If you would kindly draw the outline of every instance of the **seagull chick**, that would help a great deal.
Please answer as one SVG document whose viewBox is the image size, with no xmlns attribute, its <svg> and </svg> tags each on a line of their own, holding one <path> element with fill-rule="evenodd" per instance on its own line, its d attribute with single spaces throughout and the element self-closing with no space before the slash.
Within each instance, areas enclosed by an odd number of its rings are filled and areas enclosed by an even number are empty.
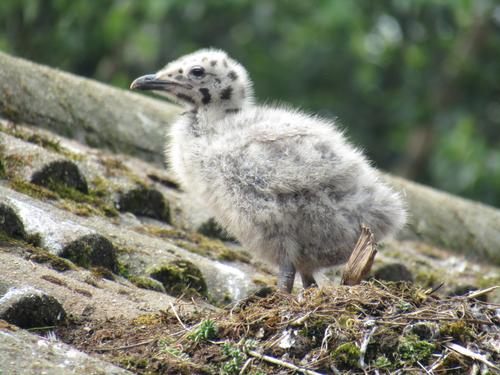
<svg viewBox="0 0 500 375">
<path fill-rule="evenodd" d="M 363 223 L 371 229 L 377 241 L 396 232 L 406 223 L 405 206 L 400 196 L 381 181 L 379 174 L 361 152 L 348 142 L 342 133 L 332 121 L 309 115 L 295 109 L 254 104 L 252 83 L 244 67 L 221 50 L 203 49 L 171 62 L 157 73 L 137 78 L 131 85 L 131 89 L 156 90 L 188 109 L 170 128 L 170 139 L 167 151 L 168 162 L 185 190 L 200 197 L 214 213 L 216 220 L 241 242 L 246 250 L 279 266 L 278 288 L 291 292 L 296 270 L 300 273 L 305 288 L 315 283 L 313 273 L 319 269 L 347 262 L 361 232 Z"/>
</svg>

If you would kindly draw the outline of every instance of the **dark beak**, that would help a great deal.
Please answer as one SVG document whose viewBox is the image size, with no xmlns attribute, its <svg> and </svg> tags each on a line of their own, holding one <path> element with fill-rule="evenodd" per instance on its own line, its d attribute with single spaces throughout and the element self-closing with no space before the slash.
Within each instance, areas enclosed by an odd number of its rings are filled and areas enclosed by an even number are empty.
<svg viewBox="0 0 500 375">
<path fill-rule="evenodd" d="M 192 85 L 185 83 L 181 83 L 174 81 L 170 81 L 166 80 L 158 79 L 155 74 L 148 74 L 150 75 L 145 75 L 138 78 L 133 81 L 130 86 L 130 89 L 145 90 L 160 90 L 168 91 L 175 86 L 182 87 L 186 89 L 192 89 Z"/>
<path fill-rule="evenodd" d="M 130 86 L 130 89 L 145 90 L 165 90 L 167 86 L 171 86 L 173 82 L 157 79 L 155 74 L 148 74 L 150 75 L 145 75 L 138 78 L 133 81 Z"/>
</svg>

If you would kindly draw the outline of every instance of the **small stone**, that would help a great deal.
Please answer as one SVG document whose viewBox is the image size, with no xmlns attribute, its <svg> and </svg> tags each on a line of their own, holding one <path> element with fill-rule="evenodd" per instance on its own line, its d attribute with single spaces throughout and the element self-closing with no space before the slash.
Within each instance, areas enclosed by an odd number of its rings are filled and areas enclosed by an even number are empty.
<svg viewBox="0 0 500 375">
<path fill-rule="evenodd" d="M 85 194 L 88 194 L 88 185 L 86 180 L 75 163 L 67 160 L 59 160 L 46 165 L 40 170 L 36 172 L 32 175 L 31 182 L 37 185 L 43 186 L 49 189 L 53 189 L 54 185 L 60 185 L 75 189 Z"/>
<path fill-rule="evenodd" d="M 71 260 L 74 263 L 84 268 L 99 267 L 104 267 L 115 273 L 118 273 L 118 262 L 116 254 L 116 249 L 110 241 L 104 237 L 98 234 L 89 234 L 81 237 L 73 241 L 64 247 L 62 251 L 59 255 L 64 258 Z"/>
<path fill-rule="evenodd" d="M 13 208 L 4 203 L 0 203 L 0 231 L 6 234 L 7 236 L 18 239 L 26 239 L 27 235 L 25 231 L 23 223 Z"/>
<path fill-rule="evenodd" d="M 414 278 L 410 270 L 404 265 L 400 263 L 394 263 L 390 264 L 384 265 L 374 271 L 374 278 L 380 280 L 396 282 L 402 282 L 400 281 L 409 282 L 413 282 Z"/>
<path fill-rule="evenodd" d="M 31 287 L 24 287 L 22 288 L 11 288 L 0 300 L 0 318 L 10 323 L 25 329 L 37 327 L 54 326 L 63 322 L 66 317 L 66 313 L 62 306 L 57 299 L 52 296 L 46 294 L 41 291 Z"/>
<path fill-rule="evenodd" d="M 170 213 L 168 204 L 161 193 L 157 190 L 144 187 L 135 189 L 131 190 L 121 196 L 117 204 L 118 209 L 123 212 L 130 212 L 136 215 L 149 217 L 163 221 L 170 224 Z"/>
</svg>

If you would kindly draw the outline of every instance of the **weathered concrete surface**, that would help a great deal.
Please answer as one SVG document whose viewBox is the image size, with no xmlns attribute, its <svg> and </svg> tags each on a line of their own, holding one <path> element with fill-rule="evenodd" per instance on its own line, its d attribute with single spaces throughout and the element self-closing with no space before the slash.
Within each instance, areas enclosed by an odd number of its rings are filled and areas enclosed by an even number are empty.
<svg viewBox="0 0 500 375">
<path fill-rule="evenodd" d="M 401 191 L 408 203 L 410 217 L 409 224 L 406 229 L 400 236 L 400 238 L 426 242 L 441 247 L 453 250 L 486 263 L 491 262 L 500 266 L 500 210 L 480 203 L 464 199 L 415 183 L 393 176 L 387 176 L 389 182 L 397 189 Z"/>
<path fill-rule="evenodd" d="M 0 116 L 19 122 L 26 122 L 43 127 L 94 146 L 132 154 L 160 165 L 164 165 L 165 131 L 179 112 L 177 108 L 164 102 L 110 87 L 0 53 Z M 451 249 L 482 261 L 500 264 L 500 211 L 495 209 L 421 186 L 399 178 L 387 176 L 389 182 L 403 191 L 409 203 L 411 219 L 403 238 L 411 238 Z M 192 217 L 196 221 L 201 211 L 198 204 L 192 210 L 187 204 L 183 219 Z"/>
<path fill-rule="evenodd" d="M 32 375 L 36 374 L 57 375 L 65 375 L 69 374 L 78 375 L 133 375 L 130 372 L 90 356 L 56 340 L 51 340 L 34 335 L 27 332 L 8 325 L 4 321 L 0 321 L 0 374 L 11 375 Z"/>
<path fill-rule="evenodd" d="M 0 115 L 18 122 L 24 122 L 49 129 L 93 146 L 104 147 L 110 150 L 138 155 L 148 160 L 162 161 L 163 156 L 157 152 L 164 142 L 165 127 L 179 111 L 176 107 L 147 97 L 110 87 L 92 80 L 86 79 L 0 53 Z"/>
</svg>

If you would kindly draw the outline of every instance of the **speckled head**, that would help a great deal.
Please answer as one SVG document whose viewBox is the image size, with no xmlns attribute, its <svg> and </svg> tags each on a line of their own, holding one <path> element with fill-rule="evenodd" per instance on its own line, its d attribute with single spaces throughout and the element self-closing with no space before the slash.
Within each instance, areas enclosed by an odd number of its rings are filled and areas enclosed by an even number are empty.
<svg viewBox="0 0 500 375">
<path fill-rule="evenodd" d="M 172 100 L 184 106 L 201 108 L 206 107 L 219 107 L 227 111 L 240 109 L 246 104 L 251 102 L 253 98 L 252 84 L 244 67 L 227 55 L 224 51 L 212 49 L 203 49 L 184 56 L 169 63 L 157 73 L 140 77 L 132 82 L 131 89 L 148 90 L 154 90 L 162 93 Z"/>
</svg>

